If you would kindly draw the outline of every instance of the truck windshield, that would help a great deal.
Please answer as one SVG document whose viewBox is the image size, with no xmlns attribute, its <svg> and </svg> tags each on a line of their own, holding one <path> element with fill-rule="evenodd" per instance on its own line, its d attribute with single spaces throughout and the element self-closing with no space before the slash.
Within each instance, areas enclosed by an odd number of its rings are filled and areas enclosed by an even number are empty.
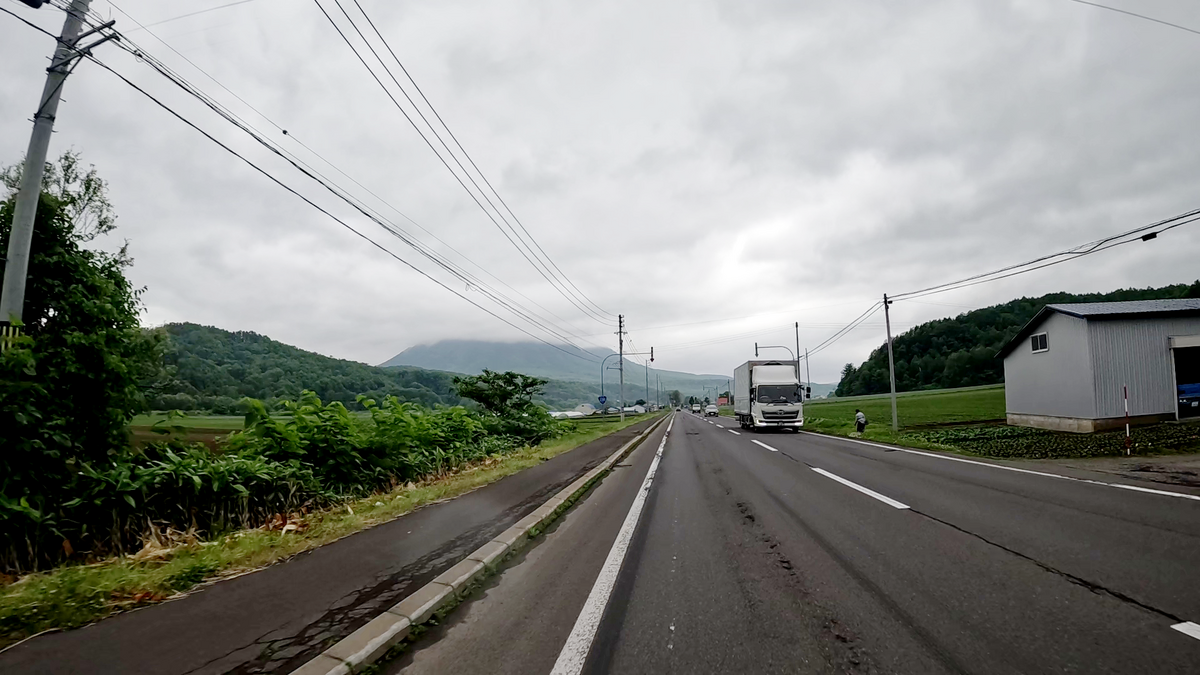
<svg viewBox="0 0 1200 675">
<path fill-rule="evenodd" d="M 793 404 L 799 402 L 798 389 L 797 385 L 759 385 L 757 389 L 757 402 L 765 404 Z"/>
</svg>

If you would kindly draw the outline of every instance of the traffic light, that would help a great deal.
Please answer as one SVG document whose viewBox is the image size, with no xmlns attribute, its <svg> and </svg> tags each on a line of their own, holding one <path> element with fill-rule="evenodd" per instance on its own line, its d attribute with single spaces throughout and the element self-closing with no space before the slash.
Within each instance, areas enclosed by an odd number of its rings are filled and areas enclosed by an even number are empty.
<svg viewBox="0 0 1200 675">
<path fill-rule="evenodd" d="M 19 0 L 28 6 L 37 9 L 41 8 L 44 4 L 44 0 Z"/>
</svg>

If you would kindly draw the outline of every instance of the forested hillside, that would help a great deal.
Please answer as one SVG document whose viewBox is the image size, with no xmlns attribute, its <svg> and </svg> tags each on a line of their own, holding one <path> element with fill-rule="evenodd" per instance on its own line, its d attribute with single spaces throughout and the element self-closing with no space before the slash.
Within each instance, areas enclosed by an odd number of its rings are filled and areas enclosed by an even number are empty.
<svg viewBox="0 0 1200 675">
<path fill-rule="evenodd" d="M 1081 302 L 1120 301 L 1185 297 L 1200 297 L 1200 280 L 1191 285 L 1181 284 L 1154 289 L 1123 289 L 1108 293 L 1079 294 L 1055 293 L 1035 298 L 1021 298 L 1007 303 L 968 312 L 955 317 L 924 323 L 895 338 L 893 346 L 898 391 L 947 388 L 999 383 L 1003 381 L 1003 363 L 995 354 L 1046 304 Z M 886 342 L 858 367 L 846 363 L 835 395 L 843 396 L 883 393 L 890 391 Z"/>
<path fill-rule="evenodd" d="M 361 409 L 355 399 L 360 393 L 379 400 L 388 395 L 429 406 L 467 404 L 454 391 L 452 384 L 453 373 L 408 366 L 378 367 L 352 361 L 336 359 L 300 349 L 252 332 L 232 332 L 213 327 L 180 322 L 163 328 L 168 337 L 165 356 L 166 374 L 148 393 L 151 408 L 157 410 L 205 411 L 220 414 L 241 414 L 239 402 L 243 397 L 261 399 L 270 408 L 276 408 L 281 400 L 295 400 L 304 389 L 315 391 L 323 401 L 340 401 L 352 410 Z M 568 409 L 584 402 L 594 403 L 599 387 L 591 383 L 550 380 L 536 401 L 554 409 Z M 644 395 L 644 388 L 627 385 L 627 398 L 631 401 Z"/>
<path fill-rule="evenodd" d="M 295 399 L 304 388 L 314 391 L 325 401 L 340 401 L 353 409 L 359 408 L 354 398 L 360 393 L 379 399 L 389 394 L 429 406 L 440 404 L 455 405 L 461 402 L 451 385 L 452 374 L 415 368 L 380 368 L 356 362 L 332 358 L 293 347 L 252 332 L 232 332 L 212 327 L 183 323 L 164 326 L 169 338 L 165 356 L 170 378 L 151 395 L 150 406 L 155 409 L 207 410 L 220 414 L 237 414 L 239 400 L 244 397 L 258 398 L 270 406 L 282 399 Z"/>
</svg>

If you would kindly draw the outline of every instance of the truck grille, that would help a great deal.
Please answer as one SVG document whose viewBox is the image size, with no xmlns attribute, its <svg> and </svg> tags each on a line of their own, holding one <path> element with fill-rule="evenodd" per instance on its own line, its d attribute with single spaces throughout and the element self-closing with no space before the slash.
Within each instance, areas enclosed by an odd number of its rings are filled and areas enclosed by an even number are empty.
<svg viewBox="0 0 1200 675">
<path fill-rule="evenodd" d="M 763 420 L 778 421 L 792 421 L 797 419 L 798 415 L 798 411 L 792 411 L 764 410 L 761 412 Z"/>
</svg>

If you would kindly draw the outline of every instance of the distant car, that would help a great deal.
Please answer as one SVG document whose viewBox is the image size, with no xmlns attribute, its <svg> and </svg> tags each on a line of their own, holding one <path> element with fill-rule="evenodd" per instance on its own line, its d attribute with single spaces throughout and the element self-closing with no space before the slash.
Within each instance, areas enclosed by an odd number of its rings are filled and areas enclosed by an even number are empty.
<svg viewBox="0 0 1200 675">
<path fill-rule="evenodd" d="M 701 405 L 699 404 L 692 404 L 691 408 L 691 412 L 695 413 L 696 414 L 700 414 L 702 410 Z"/>
<path fill-rule="evenodd" d="M 719 416 L 719 410 L 717 406 L 711 404 L 705 407 L 704 412 L 705 416 Z"/>
</svg>

